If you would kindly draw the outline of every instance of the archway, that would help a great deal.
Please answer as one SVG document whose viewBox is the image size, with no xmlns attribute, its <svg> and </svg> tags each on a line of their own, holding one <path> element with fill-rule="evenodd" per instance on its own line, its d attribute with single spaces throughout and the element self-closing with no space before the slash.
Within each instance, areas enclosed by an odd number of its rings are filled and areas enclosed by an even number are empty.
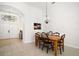
<svg viewBox="0 0 79 59">
<path fill-rule="evenodd" d="M 23 30 L 23 25 L 22 21 L 23 19 L 23 13 L 17 9 L 11 6 L 7 5 L 0 5 L 0 39 L 10 39 L 19 38 L 19 34 L 20 30 Z"/>
</svg>

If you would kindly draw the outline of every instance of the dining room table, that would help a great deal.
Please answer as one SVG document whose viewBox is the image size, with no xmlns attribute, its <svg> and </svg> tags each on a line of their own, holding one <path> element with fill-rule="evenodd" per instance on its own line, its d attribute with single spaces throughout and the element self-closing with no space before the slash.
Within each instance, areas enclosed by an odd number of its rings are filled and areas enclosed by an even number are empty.
<svg viewBox="0 0 79 59">
<path fill-rule="evenodd" d="M 48 36 L 48 37 L 51 41 L 54 46 L 54 55 L 57 56 L 58 50 L 58 41 L 59 41 L 61 37 L 58 35 L 50 35 L 52 36 Z"/>
</svg>

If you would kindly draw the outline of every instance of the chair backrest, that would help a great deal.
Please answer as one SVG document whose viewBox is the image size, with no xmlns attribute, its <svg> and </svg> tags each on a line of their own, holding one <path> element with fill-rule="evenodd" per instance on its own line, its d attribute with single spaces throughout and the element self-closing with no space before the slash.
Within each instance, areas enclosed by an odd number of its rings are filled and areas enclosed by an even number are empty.
<svg viewBox="0 0 79 59">
<path fill-rule="evenodd" d="M 35 40 L 40 40 L 40 35 L 37 33 L 35 33 Z"/>
<path fill-rule="evenodd" d="M 47 38 L 47 34 L 44 32 L 42 32 L 41 35 L 42 38 Z"/>
<path fill-rule="evenodd" d="M 58 32 L 54 32 L 53 35 L 59 35 L 60 37 L 60 33 Z"/>
<path fill-rule="evenodd" d="M 39 34 L 35 33 L 36 38 L 37 36 L 41 36 Z"/>
<path fill-rule="evenodd" d="M 62 36 L 61 34 L 61 40 L 60 38 L 59 43 L 63 43 L 64 45 L 64 41 L 65 35 L 64 33 Z"/>
<path fill-rule="evenodd" d="M 54 32 L 50 31 L 46 34 L 49 36 L 53 35 L 53 33 Z"/>
<path fill-rule="evenodd" d="M 41 32 L 37 32 L 37 33 L 41 38 Z"/>
<path fill-rule="evenodd" d="M 64 33 L 61 37 L 62 41 L 65 37 L 65 34 Z"/>
</svg>

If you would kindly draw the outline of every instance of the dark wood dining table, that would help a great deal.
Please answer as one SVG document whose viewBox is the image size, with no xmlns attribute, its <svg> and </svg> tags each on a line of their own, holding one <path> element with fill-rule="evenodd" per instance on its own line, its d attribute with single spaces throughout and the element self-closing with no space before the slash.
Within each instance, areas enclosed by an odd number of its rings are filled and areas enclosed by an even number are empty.
<svg viewBox="0 0 79 59">
<path fill-rule="evenodd" d="M 51 41 L 53 45 L 54 43 L 54 50 L 55 56 L 57 56 L 58 48 L 58 41 L 59 41 L 61 37 L 57 35 L 51 35 L 53 36 L 48 36 L 48 37 Z"/>
</svg>

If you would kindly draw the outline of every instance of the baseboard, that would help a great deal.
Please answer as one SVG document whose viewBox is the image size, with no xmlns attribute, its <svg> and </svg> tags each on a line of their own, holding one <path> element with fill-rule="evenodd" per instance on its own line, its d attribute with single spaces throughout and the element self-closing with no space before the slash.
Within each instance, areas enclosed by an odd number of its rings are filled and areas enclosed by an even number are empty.
<svg viewBox="0 0 79 59">
<path fill-rule="evenodd" d="M 0 38 L 0 40 L 12 39 L 20 39 L 18 38 Z"/>
<path fill-rule="evenodd" d="M 23 39 L 23 43 L 32 43 L 34 41 L 24 41 Z"/>
<path fill-rule="evenodd" d="M 79 46 L 77 46 L 69 44 L 65 44 L 65 46 L 66 46 L 79 49 Z"/>
</svg>

